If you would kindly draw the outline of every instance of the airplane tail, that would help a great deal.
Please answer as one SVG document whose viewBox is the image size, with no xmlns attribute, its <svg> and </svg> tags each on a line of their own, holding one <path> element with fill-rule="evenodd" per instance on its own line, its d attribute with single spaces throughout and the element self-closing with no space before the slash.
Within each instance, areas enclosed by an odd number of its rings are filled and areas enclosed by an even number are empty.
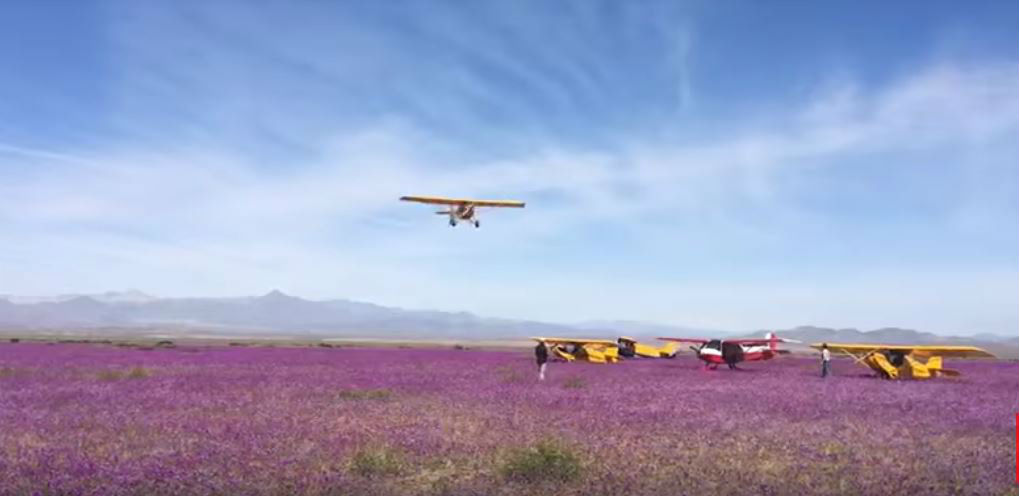
<svg viewBox="0 0 1019 496">
<path fill-rule="evenodd" d="M 785 352 L 785 350 L 780 350 L 776 347 L 778 343 L 800 343 L 801 341 L 793 339 L 783 338 L 778 337 L 774 332 L 769 332 L 765 334 L 765 338 L 768 342 L 769 348 L 772 352 L 779 353 Z"/>
<path fill-rule="evenodd" d="M 957 370 L 947 369 L 943 368 L 942 357 L 938 356 L 934 356 L 929 358 L 926 364 L 926 367 L 933 376 L 956 376 L 960 375 Z"/>
</svg>

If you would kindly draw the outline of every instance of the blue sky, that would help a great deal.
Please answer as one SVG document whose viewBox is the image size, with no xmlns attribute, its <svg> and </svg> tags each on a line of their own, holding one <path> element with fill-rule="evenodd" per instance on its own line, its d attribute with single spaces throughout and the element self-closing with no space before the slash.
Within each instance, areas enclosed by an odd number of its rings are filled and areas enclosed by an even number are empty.
<svg viewBox="0 0 1019 496">
<path fill-rule="evenodd" d="M 274 288 L 311 298 L 350 298 L 383 304 L 565 322 L 593 319 L 635 319 L 719 329 L 779 328 L 803 324 L 868 328 L 900 326 L 945 333 L 1014 332 L 1019 324 L 1019 11 L 1015 2 L 581 2 L 266 2 L 253 6 L 228 2 L 17 2 L 6 6 L 0 20 L 0 282 L 0 293 L 33 295 L 138 288 L 160 296 L 225 296 L 258 294 Z M 427 208 L 395 201 L 403 193 L 526 199 L 526 210 L 482 212 L 482 229 L 450 228 Z"/>
</svg>

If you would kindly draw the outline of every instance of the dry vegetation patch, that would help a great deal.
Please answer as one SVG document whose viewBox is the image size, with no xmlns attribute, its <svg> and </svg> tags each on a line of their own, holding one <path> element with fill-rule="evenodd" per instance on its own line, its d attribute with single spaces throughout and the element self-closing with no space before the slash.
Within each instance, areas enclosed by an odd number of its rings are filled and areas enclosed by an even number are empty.
<svg viewBox="0 0 1019 496">
<path fill-rule="evenodd" d="M 126 371 L 114 369 L 104 370 L 96 374 L 97 379 L 104 381 L 115 381 L 125 379 L 143 379 L 151 376 L 152 372 L 147 368 L 136 366 Z"/>
<path fill-rule="evenodd" d="M 379 446 L 360 449 L 351 456 L 348 465 L 350 472 L 359 476 L 367 478 L 377 478 L 398 476 L 406 471 L 407 463 L 403 454 L 399 451 L 393 448 L 385 446 Z"/>
<path fill-rule="evenodd" d="M 581 389 L 586 387 L 586 383 L 585 379 L 579 376 L 571 376 L 564 380 L 562 385 L 564 388 L 575 389 Z"/>
<path fill-rule="evenodd" d="M 25 375 L 29 372 L 24 369 L 18 369 L 10 367 L 2 367 L 0 370 L 0 378 L 12 377 Z"/>
</svg>

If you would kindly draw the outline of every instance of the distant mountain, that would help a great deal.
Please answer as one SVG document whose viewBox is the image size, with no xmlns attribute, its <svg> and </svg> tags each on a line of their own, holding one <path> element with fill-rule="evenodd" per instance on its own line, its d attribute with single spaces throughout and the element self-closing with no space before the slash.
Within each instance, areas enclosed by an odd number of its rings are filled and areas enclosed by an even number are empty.
<svg viewBox="0 0 1019 496">
<path fill-rule="evenodd" d="M 979 333 L 968 336 L 968 338 L 979 341 L 994 342 L 1013 342 L 1019 345 L 1019 337 L 1009 336 L 1005 336 L 997 334 L 989 333 Z"/>
<path fill-rule="evenodd" d="M 345 300 L 313 301 L 291 296 L 276 290 L 259 297 L 225 298 L 152 298 L 140 292 L 127 297 L 104 292 L 102 299 L 95 296 L 82 296 L 31 303 L 13 303 L 7 299 L 0 299 L 0 326 L 27 329 L 54 328 L 75 328 L 160 326 L 210 328 L 219 332 L 267 333 L 289 333 L 313 335 L 376 336 L 430 338 L 468 338 L 523 337 L 534 335 L 575 335 L 576 330 L 568 326 L 519 320 L 484 318 L 463 312 L 458 313 L 420 310 L 407 310 Z"/>
<path fill-rule="evenodd" d="M 984 334 L 982 339 L 975 336 L 966 337 L 958 336 L 945 336 L 903 328 L 884 328 L 868 331 L 863 331 L 852 328 L 837 329 L 809 326 L 801 326 L 793 329 L 775 330 L 776 334 L 808 343 L 829 341 L 833 342 L 852 343 L 909 344 L 953 344 L 979 342 L 1000 342 L 1004 337 Z M 758 337 L 767 331 L 761 331 L 747 334 L 746 337 Z M 992 336 L 989 340 L 986 336 Z"/>
<path fill-rule="evenodd" d="M 123 329 L 155 329 L 161 332 L 199 330 L 202 334 L 293 335 L 332 337 L 438 339 L 517 339 L 532 336 L 613 337 L 628 335 L 644 340 L 660 336 L 731 337 L 742 333 L 624 320 L 591 321 L 568 325 L 532 321 L 481 317 L 470 313 L 403 309 L 341 299 L 321 301 L 307 300 L 274 290 L 262 296 L 231 298 L 157 298 L 135 290 L 89 295 L 65 295 L 49 298 L 0 297 L 0 328 L 28 330 Z M 969 337 L 942 336 L 908 329 L 886 328 L 869 331 L 802 326 L 792 329 L 776 331 L 779 335 L 808 343 L 819 342 L 854 342 L 944 344 L 974 344 L 988 349 L 1005 348 L 1019 350 L 1019 338 L 984 335 Z M 744 334 L 748 337 L 761 337 L 765 330 Z"/>
<path fill-rule="evenodd" d="M 109 303 L 146 303 L 157 299 L 152 296 L 137 290 L 128 290 L 121 292 L 116 292 L 112 291 L 103 293 L 96 295 L 85 295 L 102 302 Z"/>
<path fill-rule="evenodd" d="M 68 294 L 53 296 L 30 296 L 0 295 L 0 300 L 6 300 L 12 303 L 19 304 L 48 303 L 56 303 L 70 300 L 81 297 L 88 297 L 100 302 L 111 303 L 140 303 L 155 300 L 156 298 L 137 290 L 133 289 L 121 292 L 111 291 L 98 294 Z"/>
</svg>

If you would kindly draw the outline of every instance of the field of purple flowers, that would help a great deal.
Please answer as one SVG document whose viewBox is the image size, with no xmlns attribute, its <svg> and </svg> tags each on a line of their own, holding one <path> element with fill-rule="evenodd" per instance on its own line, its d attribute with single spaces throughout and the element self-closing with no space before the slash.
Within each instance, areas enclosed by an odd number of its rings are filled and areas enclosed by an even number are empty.
<svg viewBox="0 0 1019 496">
<path fill-rule="evenodd" d="M 1013 362 L 948 362 L 964 374 L 961 378 L 920 382 L 890 382 L 865 377 L 865 370 L 845 361 L 834 362 L 834 377 L 820 380 L 815 359 L 791 358 L 745 364 L 745 371 L 703 371 L 689 355 L 673 360 L 630 361 L 615 365 L 551 364 L 548 381 L 539 384 L 530 351 L 504 352 L 411 349 L 210 347 L 143 350 L 87 345 L 0 344 L 0 494 L 707 494 L 1015 494 L 1015 415 L 1019 408 L 1019 365 Z"/>
</svg>

